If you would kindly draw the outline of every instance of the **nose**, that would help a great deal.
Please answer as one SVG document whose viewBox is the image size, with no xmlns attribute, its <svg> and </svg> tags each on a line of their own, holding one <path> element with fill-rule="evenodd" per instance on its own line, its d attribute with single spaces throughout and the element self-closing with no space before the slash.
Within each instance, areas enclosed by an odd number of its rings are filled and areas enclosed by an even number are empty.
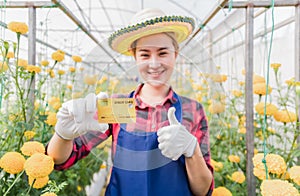
<svg viewBox="0 0 300 196">
<path fill-rule="evenodd" d="M 153 56 L 150 61 L 149 64 L 149 68 L 156 68 L 160 67 L 161 64 L 160 63 L 158 59 L 156 58 L 158 57 Z"/>
</svg>

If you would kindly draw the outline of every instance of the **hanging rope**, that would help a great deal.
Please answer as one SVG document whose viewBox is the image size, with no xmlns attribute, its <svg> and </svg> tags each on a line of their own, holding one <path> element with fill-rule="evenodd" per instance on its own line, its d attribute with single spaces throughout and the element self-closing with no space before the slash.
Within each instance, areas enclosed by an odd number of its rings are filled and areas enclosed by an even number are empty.
<svg viewBox="0 0 300 196">
<path fill-rule="evenodd" d="M 271 11 L 272 23 L 272 27 L 270 41 L 269 49 L 268 54 L 267 68 L 266 81 L 266 93 L 265 97 L 264 104 L 263 129 L 263 148 L 264 156 L 262 162 L 264 164 L 266 175 L 266 179 L 268 179 L 268 169 L 266 161 L 267 150 L 266 141 L 266 132 L 267 118 L 266 111 L 268 90 L 269 82 L 269 78 L 270 62 L 272 45 L 273 41 L 274 25 L 274 0 L 272 0 L 271 5 Z"/>
</svg>

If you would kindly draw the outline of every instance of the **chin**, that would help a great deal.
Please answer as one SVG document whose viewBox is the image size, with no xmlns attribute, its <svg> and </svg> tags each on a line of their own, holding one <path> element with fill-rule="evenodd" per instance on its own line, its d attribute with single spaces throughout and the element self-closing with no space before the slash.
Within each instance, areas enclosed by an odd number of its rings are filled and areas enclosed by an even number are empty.
<svg viewBox="0 0 300 196">
<path fill-rule="evenodd" d="M 169 86 L 169 83 L 165 81 L 155 80 L 148 80 L 144 82 L 147 83 L 147 84 L 152 86 L 158 88 L 158 87 Z"/>
</svg>

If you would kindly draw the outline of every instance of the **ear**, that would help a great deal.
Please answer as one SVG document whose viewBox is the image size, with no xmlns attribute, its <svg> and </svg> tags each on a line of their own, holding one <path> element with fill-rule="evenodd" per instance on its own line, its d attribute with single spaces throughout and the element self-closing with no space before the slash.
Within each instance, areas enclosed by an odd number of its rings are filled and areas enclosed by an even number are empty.
<svg viewBox="0 0 300 196">
<path fill-rule="evenodd" d="M 175 52 L 175 58 L 176 60 L 179 53 L 179 51 L 177 49 Z"/>
</svg>

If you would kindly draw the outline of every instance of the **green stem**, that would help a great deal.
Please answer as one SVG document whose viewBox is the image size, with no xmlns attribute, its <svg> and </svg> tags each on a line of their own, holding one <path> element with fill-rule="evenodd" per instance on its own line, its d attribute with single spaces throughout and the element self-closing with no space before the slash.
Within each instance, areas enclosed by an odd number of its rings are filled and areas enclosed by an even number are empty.
<svg viewBox="0 0 300 196">
<path fill-rule="evenodd" d="M 292 153 L 294 149 L 294 146 L 297 146 L 295 145 L 297 141 L 298 136 L 299 138 L 300 133 L 296 134 L 295 133 L 293 140 L 292 145 L 291 143 L 291 148 L 287 157 L 286 162 L 287 163 L 290 161 Z"/>
<path fill-rule="evenodd" d="M 17 177 L 14 181 L 10 186 L 6 192 L 5 192 L 3 196 L 6 196 L 9 192 L 11 189 L 19 179 L 24 172 L 26 170 L 24 170 L 20 173 L 19 173 Z"/>
</svg>

